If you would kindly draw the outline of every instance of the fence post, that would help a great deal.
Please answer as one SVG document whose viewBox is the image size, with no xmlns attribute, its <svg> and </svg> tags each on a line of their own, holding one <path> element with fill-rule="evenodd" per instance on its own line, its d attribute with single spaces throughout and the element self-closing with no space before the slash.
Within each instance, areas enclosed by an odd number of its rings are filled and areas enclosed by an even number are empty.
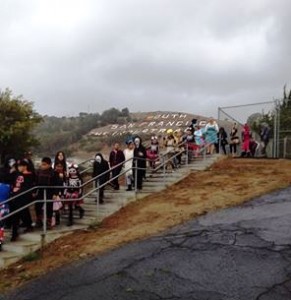
<svg viewBox="0 0 291 300">
<path fill-rule="evenodd" d="M 283 153 L 283 158 L 285 159 L 287 155 L 286 156 L 287 152 L 287 137 L 284 138 Z"/>
<path fill-rule="evenodd" d="M 46 240 L 47 226 L 47 189 L 44 189 L 44 200 L 43 198 L 44 202 L 43 209 L 44 214 L 43 219 L 43 232 L 41 236 L 41 247 L 43 248 L 45 245 Z"/>
</svg>

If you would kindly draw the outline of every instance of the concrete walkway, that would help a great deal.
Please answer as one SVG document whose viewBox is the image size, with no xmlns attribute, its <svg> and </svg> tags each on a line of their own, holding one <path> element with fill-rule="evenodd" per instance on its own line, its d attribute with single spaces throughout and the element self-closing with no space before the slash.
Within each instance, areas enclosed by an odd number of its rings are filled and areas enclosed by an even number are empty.
<svg viewBox="0 0 291 300">
<path fill-rule="evenodd" d="M 118 192 L 110 189 L 105 190 L 105 204 L 97 205 L 94 197 L 84 199 L 84 203 L 85 215 L 83 219 L 79 219 L 76 214 L 76 218 L 74 220 L 74 224 L 71 228 L 66 226 L 67 221 L 65 216 L 61 219 L 61 225 L 57 226 L 52 230 L 48 231 L 46 238 L 46 242 L 50 242 L 58 238 L 75 230 L 84 229 L 91 225 L 101 222 L 104 218 L 114 213 L 131 202 L 144 197 L 153 193 L 158 192 L 166 188 L 170 185 L 185 178 L 190 172 L 203 170 L 209 167 L 218 157 L 217 155 L 204 159 L 200 158 L 195 159 L 190 165 L 185 165 L 171 173 L 167 173 L 164 179 L 162 171 L 155 173 L 148 172 L 146 181 L 144 181 L 143 190 L 135 195 L 135 192 L 126 192 L 123 186 Z M 0 269 L 8 266 L 41 247 L 41 230 L 36 230 L 33 232 L 24 234 L 20 234 L 19 240 L 15 242 L 10 242 L 10 232 L 6 231 L 6 241 L 0 254 Z"/>
</svg>

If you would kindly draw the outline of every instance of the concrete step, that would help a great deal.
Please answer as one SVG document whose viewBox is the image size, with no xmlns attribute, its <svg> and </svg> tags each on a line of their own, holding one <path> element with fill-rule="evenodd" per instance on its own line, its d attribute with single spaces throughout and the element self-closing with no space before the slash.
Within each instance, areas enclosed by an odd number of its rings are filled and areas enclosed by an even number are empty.
<svg viewBox="0 0 291 300">
<path fill-rule="evenodd" d="M 26 255 L 40 248 L 38 247 L 40 246 L 38 242 L 27 241 L 22 238 L 22 236 L 20 236 L 19 240 L 14 242 L 6 243 L 5 243 L 2 245 L 2 249 L 7 252 L 14 253 L 22 255 Z"/>
<path fill-rule="evenodd" d="M 12 252 L 5 251 L 4 248 L 0 253 L 0 269 L 2 269 L 18 261 L 22 256 L 22 255 L 20 256 L 19 254 Z"/>
</svg>

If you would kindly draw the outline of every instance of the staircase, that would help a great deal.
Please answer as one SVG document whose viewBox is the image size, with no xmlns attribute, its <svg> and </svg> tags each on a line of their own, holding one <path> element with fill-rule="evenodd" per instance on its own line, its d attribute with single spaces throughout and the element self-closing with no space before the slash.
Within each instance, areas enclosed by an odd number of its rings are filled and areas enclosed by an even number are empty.
<svg viewBox="0 0 291 300">
<path fill-rule="evenodd" d="M 183 165 L 179 168 L 172 172 L 164 173 L 162 169 L 154 173 L 147 171 L 147 177 L 143 184 L 143 189 L 136 193 L 133 191 L 125 191 L 125 187 L 122 185 L 118 191 L 108 188 L 105 189 L 105 195 L 104 199 L 105 203 L 101 205 L 97 205 L 96 201 L 96 197 L 92 196 L 84 199 L 83 207 L 85 210 L 85 214 L 83 219 L 79 219 L 76 213 L 74 217 L 74 225 L 70 227 L 66 226 L 67 221 L 66 216 L 63 216 L 61 220 L 61 225 L 56 226 L 53 230 L 48 231 L 46 237 L 46 242 L 48 243 L 60 237 L 70 233 L 76 230 L 89 228 L 87 227 L 91 225 L 97 224 L 110 215 L 114 213 L 131 202 L 162 190 L 186 177 L 190 172 L 206 170 L 220 155 L 214 155 L 204 158 L 197 158 L 187 165 Z M 6 267 L 35 251 L 41 247 L 41 235 L 42 231 L 36 228 L 33 232 L 22 234 L 20 229 L 20 238 L 15 242 L 10 242 L 11 233 L 7 229 L 5 233 L 6 237 L 5 242 L 2 246 L 2 250 L 0 253 L 0 269 Z"/>
</svg>

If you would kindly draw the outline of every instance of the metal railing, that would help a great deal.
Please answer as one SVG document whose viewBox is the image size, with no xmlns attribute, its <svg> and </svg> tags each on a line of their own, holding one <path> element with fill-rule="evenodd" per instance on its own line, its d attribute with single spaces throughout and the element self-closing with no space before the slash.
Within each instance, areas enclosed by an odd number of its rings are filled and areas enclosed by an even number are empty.
<svg viewBox="0 0 291 300">
<path fill-rule="evenodd" d="M 36 186 L 32 188 L 10 198 L 4 201 L 1 201 L 0 205 L 7 204 L 16 199 L 20 197 L 41 189 L 44 193 L 43 199 L 38 199 L 34 200 L 19 208 L 0 218 L 0 223 L 7 219 L 36 204 L 37 203 L 43 203 L 43 227 L 41 237 L 42 247 L 45 243 L 45 240 L 47 232 L 47 204 L 55 201 L 59 201 L 67 203 L 71 202 L 80 201 L 96 192 L 96 214 L 98 217 L 99 209 L 99 190 L 104 187 L 110 183 L 114 180 L 122 176 L 130 170 L 123 170 L 116 176 L 112 177 L 101 185 L 99 183 L 99 179 L 106 175 L 111 173 L 113 169 L 123 166 L 127 162 L 132 161 L 133 163 L 131 168 L 133 171 L 135 183 L 134 186 L 135 197 L 137 197 L 137 174 L 138 170 L 148 170 L 148 168 L 140 168 L 134 165 L 134 161 L 143 160 L 154 162 L 160 161 L 160 164 L 155 167 L 150 169 L 151 172 L 156 172 L 162 168 L 163 176 L 163 180 L 164 186 L 166 179 L 166 167 L 169 162 L 173 161 L 173 159 L 182 154 L 185 153 L 186 157 L 186 165 L 188 165 L 189 148 L 187 143 L 184 142 L 179 145 L 185 144 L 185 149 L 178 151 L 174 154 L 169 157 L 168 154 L 170 153 L 164 153 L 159 156 L 155 159 L 142 158 L 138 158 L 134 157 L 127 160 L 118 164 L 104 172 L 92 178 L 75 188 L 82 189 L 89 184 L 96 181 L 96 185 L 91 189 L 80 197 L 78 198 L 70 198 L 54 200 L 47 197 L 48 190 L 56 189 L 60 190 L 62 189 L 64 190 L 69 188 L 66 186 Z M 203 155 L 204 160 L 206 156 L 206 149 L 207 145 L 204 145 L 198 152 Z M 93 159 L 88 159 L 87 162 Z"/>
</svg>

